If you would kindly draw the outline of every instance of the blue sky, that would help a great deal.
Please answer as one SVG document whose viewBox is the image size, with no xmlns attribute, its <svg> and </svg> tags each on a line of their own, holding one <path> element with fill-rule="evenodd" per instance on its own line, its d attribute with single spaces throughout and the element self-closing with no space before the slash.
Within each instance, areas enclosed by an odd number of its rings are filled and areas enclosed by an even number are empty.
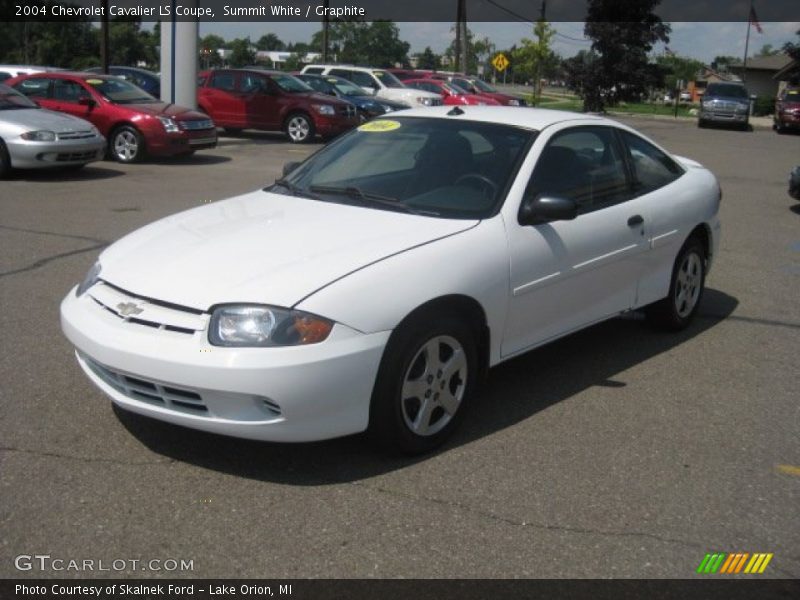
<svg viewBox="0 0 800 600">
<path fill-rule="evenodd" d="M 708 63 L 717 55 L 743 56 L 747 24 L 743 22 L 691 22 L 687 23 L 672 23 L 670 49 L 679 55 L 698 59 Z M 254 40 L 266 33 L 274 33 L 287 42 L 308 41 L 313 33 L 319 29 L 319 23 L 279 23 L 275 22 L 247 23 L 216 22 L 200 24 L 200 34 L 216 33 L 228 39 L 249 36 Z M 452 41 L 451 24 L 438 22 L 409 22 L 398 24 L 402 39 L 410 43 L 412 52 L 419 52 L 429 45 L 436 52 L 442 52 Z M 483 23 L 475 22 L 469 24 L 471 30 L 479 37 L 489 37 L 499 49 L 510 47 L 524 37 L 532 37 L 531 25 L 517 22 L 503 23 Z M 788 41 L 799 42 L 795 32 L 800 29 L 800 22 L 761 22 L 764 34 L 759 34 L 755 29 L 751 30 L 750 55 L 756 52 L 766 43 L 778 48 Z M 583 24 L 578 22 L 552 23 L 559 33 L 554 44 L 555 50 L 565 57 L 572 56 L 583 48 L 588 48 L 589 43 L 567 38 L 583 39 Z M 664 51 L 661 43 L 655 50 Z"/>
</svg>

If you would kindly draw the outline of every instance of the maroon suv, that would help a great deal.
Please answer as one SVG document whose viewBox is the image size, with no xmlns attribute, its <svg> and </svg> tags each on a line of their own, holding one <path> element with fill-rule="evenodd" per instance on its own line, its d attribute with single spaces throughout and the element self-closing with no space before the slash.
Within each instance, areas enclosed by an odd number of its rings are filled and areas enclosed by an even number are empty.
<svg viewBox="0 0 800 600">
<path fill-rule="evenodd" d="M 254 69 L 222 69 L 201 72 L 199 76 L 198 103 L 200 109 L 209 114 L 217 124 L 232 134 L 246 128 L 274 131 L 284 131 L 291 142 L 300 143 L 311 141 L 317 133 L 324 138 L 333 137 L 358 125 L 357 109 L 353 104 L 327 95 L 320 94 L 292 75 L 280 72 Z"/>
<path fill-rule="evenodd" d="M 800 129 L 800 88 L 786 88 L 779 96 L 776 103 L 773 128 L 780 133 L 792 128 L 796 129 Z"/>
</svg>

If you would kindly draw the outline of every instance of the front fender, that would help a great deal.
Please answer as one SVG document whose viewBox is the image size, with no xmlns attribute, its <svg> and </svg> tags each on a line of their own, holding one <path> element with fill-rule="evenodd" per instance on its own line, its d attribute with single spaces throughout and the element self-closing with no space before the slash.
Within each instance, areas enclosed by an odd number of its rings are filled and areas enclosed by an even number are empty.
<svg viewBox="0 0 800 600">
<path fill-rule="evenodd" d="M 509 297 L 509 264 L 506 233 L 502 218 L 496 216 L 460 233 L 393 255 L 332 283 L 300 302 L 296 308 L 329 318 L 366 333 L 393 330 L 407 315 L 420 306 L 443 296 L 460 295 L 475 299 L 483 307 L 490 333 L 503 332 Z M 491 334 L 490 365 L 498 361 L 501 336 Z"/>
</svg>

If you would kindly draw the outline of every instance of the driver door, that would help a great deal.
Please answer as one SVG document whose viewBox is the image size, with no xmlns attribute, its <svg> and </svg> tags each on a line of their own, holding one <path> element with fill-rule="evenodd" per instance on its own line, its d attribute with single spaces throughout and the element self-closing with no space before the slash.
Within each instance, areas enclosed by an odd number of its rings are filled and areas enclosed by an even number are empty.
<svg viewBox="0 0 800 600">
<path fill-rule="evenodd" d="M 504 357 L 514 354 L 634 307 L 639 277 L 643 274 L 645 253 L 649 249 L 643 201 L 632 197 L 630 181 L 620 144 L 613 128 L 600 126 L 582 127 L 561 130 L 550 137 L 539 157 L 523 197 L 552 196 L 572 199 L 578 206 L 578 216 L 573 220 L 552 221 L 536 225 L 521 225 L 516 219 L 506 225 L 509 239 L 511 287 L 508 317 L 501 351 Z"/>
</svg>

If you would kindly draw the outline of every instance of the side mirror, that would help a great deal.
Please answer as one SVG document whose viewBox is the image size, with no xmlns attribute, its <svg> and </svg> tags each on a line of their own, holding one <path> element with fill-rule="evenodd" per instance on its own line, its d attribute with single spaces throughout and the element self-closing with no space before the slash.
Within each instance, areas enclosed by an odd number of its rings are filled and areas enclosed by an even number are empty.
<svg viewBox="0 0 800 600">
<path fill-rule="evenodd" d="M 96 101 L 90 97 L 86 96 L 83 96 L 78 99 L 78 104 L 81 105 L 85 106 L 92 107 L 96 106 Z"/>
<path fill-rule="evenodd" d="M 578 214 L 578 207 L 576 203 L 570 199 L 552 196 L 540 196 L 535 198 L 531 197 L 523 199 L 519 213 L 518 220 L 521 225 L 536 225 L 553 221 L 568 220 L 572 220 L 576 218 Z"/>
<path fill-rule="evenodd" d="M 298 167 L 301 163 L 297 161 L 293 161 L 291 162 L 285 163 L 283 167 L 282 174 L 284 177 L 288 175 Z"/>
</svg>

